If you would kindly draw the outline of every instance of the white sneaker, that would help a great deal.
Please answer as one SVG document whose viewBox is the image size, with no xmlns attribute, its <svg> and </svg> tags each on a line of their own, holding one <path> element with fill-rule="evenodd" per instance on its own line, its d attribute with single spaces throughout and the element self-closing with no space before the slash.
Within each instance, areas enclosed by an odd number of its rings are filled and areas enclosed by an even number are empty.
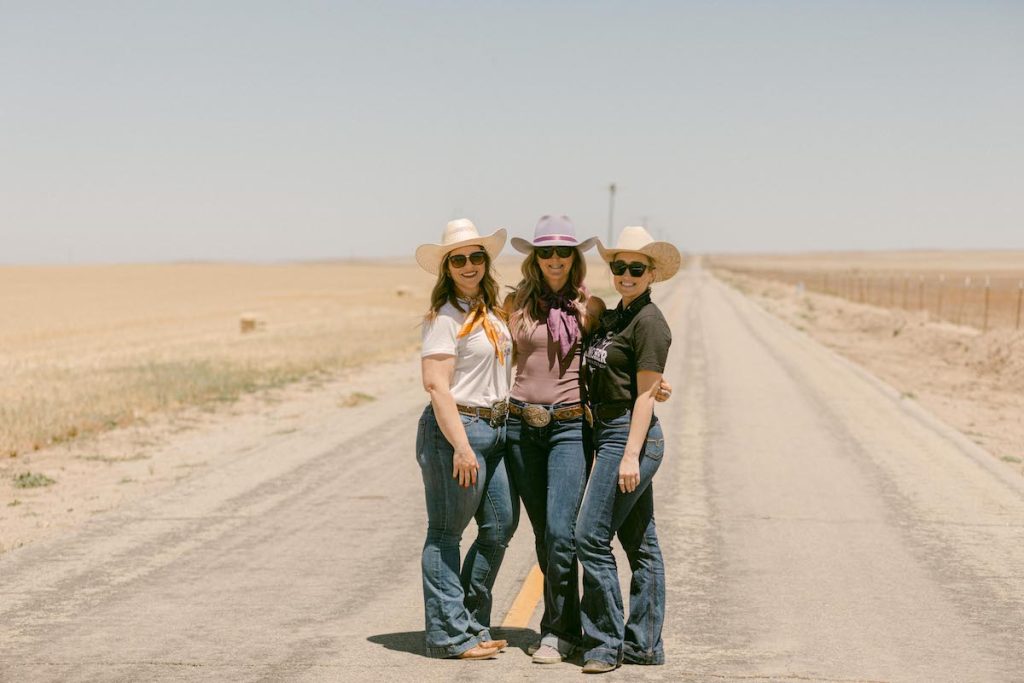
<svg viewBox="0 0 1024 683">
<path fill-rule="evenodd" d="M 539 664 L 550 664 L 559 663 L 570 657 L 574 648 L 572 644 L 553 635 L 549 634 L 543 637 L 532 654 L 532 662 Z"/>
</svg>

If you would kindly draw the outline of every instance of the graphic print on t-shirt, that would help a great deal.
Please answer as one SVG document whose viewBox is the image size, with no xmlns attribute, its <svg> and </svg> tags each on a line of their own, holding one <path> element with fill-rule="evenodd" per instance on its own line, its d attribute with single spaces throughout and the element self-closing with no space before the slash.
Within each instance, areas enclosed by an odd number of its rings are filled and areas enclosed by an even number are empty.
<svg viewBox="0 0 1024 683">
<path fill-rule="evenodd" d="M 607 365 L 607 360 L 608 348 L 611 344 L 614 333 L 609 331 L 603 339 L 596 340 L 587 347 L 586 354 L 586 360 L 588 365 L 599 368 L 605 368 Z"/>
</svg>

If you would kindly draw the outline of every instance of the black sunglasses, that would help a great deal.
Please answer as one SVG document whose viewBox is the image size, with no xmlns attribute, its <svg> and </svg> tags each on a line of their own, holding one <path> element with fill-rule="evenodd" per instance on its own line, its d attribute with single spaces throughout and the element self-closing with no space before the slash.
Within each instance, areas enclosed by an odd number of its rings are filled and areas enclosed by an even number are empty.
<svg viewBox="0 0 1024 683">
<path fill-rule="evenodd" d="M 485 263 L 486 259 L 486 253 L 483 251 L 476 251 L 467 256 L 461 254 L 448 256 L 448 261 L 453 267 L 458 268 L 464 267 L 468 261 L 475 265 L 479 265 Z"/>
<path fill-rule="evenodd" d="M 575 248 L 570 246 L 548 246 L 544 247 L 535 247 L 535 250 L 539 258 L 544 259 L 550 259 L 555 253 L 560 258 L 569 258 L 575 250 Z"/>
<path fill-rule="evenodd" d="M 624 274 L 628 268 L 630 274 L 634 277 L 640 277 L 645 273 L 648 267 L 645 263 L 635 262 L 627 263 L 621 260 L 616 260 L 609 263 L 610 271 L 616 276 L 620 276 Z"/>
</svg>

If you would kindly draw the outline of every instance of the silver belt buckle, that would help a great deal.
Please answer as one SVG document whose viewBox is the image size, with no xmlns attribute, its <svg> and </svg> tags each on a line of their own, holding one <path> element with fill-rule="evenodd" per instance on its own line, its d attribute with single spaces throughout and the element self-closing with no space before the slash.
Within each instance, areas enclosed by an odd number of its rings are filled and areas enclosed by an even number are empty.
<svg viewBox="0 0 1024 683">
<path fill-rule="evenodd" d="M 551 420 L 551 412 L 547 407 L 535 404 L 529 404 L 522 408 L 523 419 L 531 427 L 539 428 L 547 426 Z"/>
<path fill-rule="evenodd" d="M 508 401 L 498 401 L 491 405 L 491 412 L 490 427 L 495 428 L 504 425 L 508 412 Z"/>
</svg>

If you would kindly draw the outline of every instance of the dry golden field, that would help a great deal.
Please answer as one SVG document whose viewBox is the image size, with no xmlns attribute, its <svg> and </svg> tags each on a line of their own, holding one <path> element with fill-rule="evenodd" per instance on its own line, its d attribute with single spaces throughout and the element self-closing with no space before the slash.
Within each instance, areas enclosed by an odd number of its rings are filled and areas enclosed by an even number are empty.
<svg viewBox="0 0 1024 683">
<path fill-rule="evenodd" d="M 974 327 L 982 330 L 998 328 L 1021 329 L 1024 325 L 1024 252 L 1013 251 L 933 252 L 880 252 L 820 253 L 774 255 L 721 255 L 710 258 L 710 267 L 800 286 L 812 291 L 841 297 L 852 301 L 896 309 L 926 312 L 930 319 Z"/>
<path fill-rule="evenodd" d="M 419 342 L 419 321 L 433 280 L 410 262 L 359 262 L 269 265 L 194 264 L 0 268 L 0 452 L 6 457 L 89 433 L 127 424 L 153 412 L 233 400 L 245 392 L 282 384 L 407 351 Z M 263 324 L 256 332 L 240 333 L 240 315 L 252 311 Z"/>
<path fill-rule="evenodd" d="M 398 261 L 336 262 L 267 265 L 203 263 L 155 265 L 0 267 L 0 457 L 12 457 L 89 434 L 131 424 L 154 413 L 233 401 L 244 393 L 318 376 L 326 377 L 342 369 L 412 351 L 419 343 L 420 325 L 434 280 L 410 259 Z M 603 262 L 591 261 L 589 284 L 612 305 L 617 299 Z M 521 256 L 513 254 L 500 257 L 495 271 L 501 284 L 518 282 Z M 240 333 L 240 317 L 253 312 L 261 324 L 255 332 Z"/>
</svg>

